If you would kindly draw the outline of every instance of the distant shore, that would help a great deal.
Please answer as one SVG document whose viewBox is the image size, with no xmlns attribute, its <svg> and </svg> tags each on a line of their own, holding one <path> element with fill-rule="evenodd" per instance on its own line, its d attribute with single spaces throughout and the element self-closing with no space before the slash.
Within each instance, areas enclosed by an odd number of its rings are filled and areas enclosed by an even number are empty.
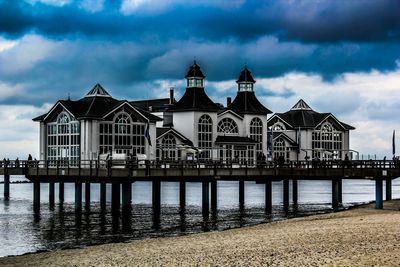
<svg viewBox="0 0 400 267">
<path fill-rule="evenodd" d="M 108 244 L 83 248 L 0 258 L 0 266 L 126 266 L 149 265 L 153 266 L 166 265 L 179 265 L 183 266 L 192 265 L 259 265 L 285 265 L 290 266 L 297 265 L 333 265 L 362 266 L 369 265 L 398 266 L 400 262 L 400 200 L 386 201 L 383 210 L 376 210 L 373 204 L 364 205 L 357 208 L 339 212 L 291 219 L 248 227 L 217 232 L 210 232 L 177 237 L 172 237 L 133 241 L 129 243 Z"/>
</svg>

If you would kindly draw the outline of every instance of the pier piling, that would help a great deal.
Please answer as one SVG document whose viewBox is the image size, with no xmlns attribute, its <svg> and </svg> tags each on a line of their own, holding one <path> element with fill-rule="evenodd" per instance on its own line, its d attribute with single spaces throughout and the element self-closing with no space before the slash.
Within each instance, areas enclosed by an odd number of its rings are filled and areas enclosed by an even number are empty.
<svg viewBox="0 0 400 267">
<path fill-rule="evenodd" d="M 64 184 L 65 183 L 61 182 L 59 184 L 59 202 L 61 205 L 64 201 Z"/>
<path fill-rule="evenodd" d="M 389 177 L 387 180 L 386 178 L 386 200 L 392 200 L 392 181 Z"/>
<path fill-rule="evenodd" d="M 293 202 L 294 206 L 297 206 L 298 204 L 298 181 L 297 179 L 293 179 L 292 182 L 292 194 Z"/>
<path fill-rule="evenodd" d="M 284 179 L 283 182 L 283 205 L 285 210 L 288 210 L 289 206 L 289 181 L 288 179 Z"/>
<path fill-rule="evenodd" d="M 52 208 L 54 207 L 55 203 L 55 184 L 54 182 L 50 182 L 49 185 L 49 207 Z"/>
<path fill-rule="evenodd" d="M 152 198 L 153 212 L 156 217 L 159 216 L 160 212 L 161 204 L 161 184 L 160 180 L 153 180 L 152 183 Z"/>
<path fill-rule="evenodd" d="M 382 209 L 383 207 L 383 183 L 382 179 L 377 179 L 375 180 L 376 184 L 375 192 L 376 198 L 376 208 L 378 209 Z"/>
<path fill-rule="evenodd" d="M 126 210 L 130 208 L 131 204 L 131 192 L 130 187 L 131 189 L 132 185 L 130 182 L 127 182 L 122 184 L 122 206 L 123 210 Z"/>
<path fill-rule="evenodd" d="M 82 183 L 80 182 L 76 182 L 75 185 L 75 209 L 77 212 L 81 212 L 82 206 Z"/>
<path fill-rule="evenodd" d="M 342 194 L 343 196 L 342 189 L 342 183 L 343 179 L 339 179 L 338 182 L 338 205 L 341 206 L 343 202 L 342 199 Z"/>
<path fill-rule="evenodd" d="M 102 182 L 101 184 L 100 182 L 100 206 L 102 211 L 104 211 L 106 207 L 106 183 Z"/>
<path fill-rule="evenodd" d="M 180 194 L 179 192 L 180 206 L 182 210 L 186 205 L 186 185 L 185 181 L 180 181 L 179 190 Z"/>
<path fill-rule="evenodd" d="M 118 183 L 112 183 L 112 204 L 111 202 L 112 208 L 112 213 L 115 214 L 119 214 L 120 208 L 120 184 Z"/>
<path fill-rule="evenodd" d="M 239 206 L 243 208 L 244 206 L 245 198 L 245 194 L 244 190 L 245 190 L 244 180 L 242 179 L 240 179 L 239 182 Z"/>
<path fill-rule="evenodd" d="M 216 212 L 217 208 L 217 182 L 218 181 L 215 180 L 211 181 L 211 208 L 213 212 Z"/>
<path fill-rule="evenodd" d="M 208 180 L 202 182 L 202 213 L 204 218 L 208 219 L 209 215 L 209 182 Z"/>
<path fill-rule="evenodd" d="M 339 179 L 332 179 L 332 207 L 335 211 L 339 206 Z"/>
<path fill-rule="evenodd" d="M 272 209 L 272 184 L 271 180 L 267 180 L 265 184 L 265 210 L 267 213 L 271 213 Z"/>
<path fill-rule="evenodd" d="M 89 209 L 90 208 L 90 204 L 91 192 L 90 184 L 89 182 L 85 182 L 85 209 Z"/>
<path fill-rule="evenodd" d="M 34 182 L 33 185 L 33 196 L 34 212 L 39 212 L 40 208 L 40 183 L 38 182 Z"/>
<path fill-rule="evenodd" d="M 10 175 L 8 174 L 4 174 L 4 198 L 5 200 L 9 200 L 10 192 Z"/>
</svg>

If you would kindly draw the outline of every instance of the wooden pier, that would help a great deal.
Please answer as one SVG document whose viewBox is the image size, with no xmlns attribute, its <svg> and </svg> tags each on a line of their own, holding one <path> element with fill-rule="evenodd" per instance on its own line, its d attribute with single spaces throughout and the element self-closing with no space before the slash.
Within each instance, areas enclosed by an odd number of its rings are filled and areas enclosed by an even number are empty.
<svg viewBox="0 0 400 267">
<path fill-rule="evenodd" d="M 147 181 L 152 182 L 152 199 L 154 214 L 159 214 L 161 205 L 161 182 L 179 182 L 180 188 L 179 198 L 181 208 L 186 205 L 186 182 L 202 182 L 202 209 L 204 217 L 208 217 L 210 204 L 213 211 L 217 211 L 217 181 L 239 181 L 239 205 L 243 207 L 245 199 L 245 181 L 254 181 L 261 184 L 265 184 L 265 212 L 271 212 L 272 206 L 272 181 L 283 181 L 283 203 L 284 209 L 289 209 L 289 180 L 292 180 L 292 203 L 297 206 L 298 198 L 298 180 L 332 180 L 332 207 L 336 210 L 342 203 L 342 179 L 368 179 L 375 180 L 376 186 L 376 208 L 382 208 L 383 202 L 383 180 L 386 184 L 386 200 L 392 199 L 391 181 L 400 176 L 400 164 L 395 161 L 380 161 L 376 160 L 360 161 L 323 161 L 319 162 L 305 161 L 292 162 L 279 166 L 275 164 L 259 164 L 255 166 L 245 162 L 195 161 L 144 161 L 138 162 L 132 161 L 115 163 L 110 161 L 106 162 L 92 160 L 90 161 L 12 161 L 7 164 L 3 163 L 0 169 L 0 175 L 4 175 L 4 197 L 7 201 L 10 196 L 10 175 L 23 175 L 33 183 L 33 204 L 35 212 L 40 212 L 40 183 L 49 183 L 49 205 L 54 207 L 55 191 L 55 183 L 59 184 L 59 200 L 62 204 L 64 200 L 64 183 L 75 183 L 75 208 L 78 213 L 82 208 L 82 184 L 85 184 L 85 206 L 90 205 L 90 183 L 96 183 L 100 184 L 100 207 L 105 210 L 106 202 L 106 184 L 112 184 L 112 211 L 118 214 L 121 208 L 120 198 L 122 190 L 122 209 L 130 207 L 132 199 L 132 183 L 139 181 Z"/>
</svg>

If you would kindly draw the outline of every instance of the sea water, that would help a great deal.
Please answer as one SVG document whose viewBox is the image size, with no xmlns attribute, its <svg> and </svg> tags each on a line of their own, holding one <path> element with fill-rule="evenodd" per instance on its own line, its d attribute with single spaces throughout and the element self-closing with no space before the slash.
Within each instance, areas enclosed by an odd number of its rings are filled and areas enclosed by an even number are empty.
<svg viewBox="0 0 400 267">
<path fill-rule="evenodd" d="M 252 225 L 295 217 L 328 212 L 332 211 L 331 206 L 331 181 L 311 181 L 299 180 L 298 185 L 298 208 L 291 206 L 288 211 L 284 211 L 282 204 L 282 182 L 273 182 L 272 186 L 273 194 L 273 209 L 271 215 L 264 212 L 265 185 L 252 182 L 245 182 L 245 207 L 241 209 L 238 202 L 238 182 L 218 181 L 217 213 L 211 213 L 208 219 L 203 218 L 201 206 L 201 183 L 186 183 L 186 208 L 182 212 L 179 207 L 179 183 L 171 182 L 161 182 L 161 213 L 158 219 L 153 214 L 151 203 L 152 196 L 151 191 L 153 185 L 149 182 L 135 182 L 132 186 L 132 209 L 117 216 L 111 216 L 111 186 L 107 184 L 107 212 L 101 212 L 99 201 L 100 195 L 100 188 L 98 184 L 91 184 L 91 203 L 87 210 L 83 204 L 82 213 L 74 213 L 74 183 L 65 183 L 65 201 L 63 205 L 58 205 L 58 187 L 56 183 L 56 205 L 51 210 L 48 204 L 48 184 L 41 184 L 41 203 L 40 214 L 33 213 L 33 183 L 14 183 L 10 185 L 10 201 L 5 201 L 3 195 L 4 184 L 0 184 L 0 257 L 42 251 L 55 250 L 115 242 L 127 242 L 133 240 L 169 236 L 174 236 L 207 231 L 221 230 Z M 343 180 L 343 201 L 344 207 L 348 207 L 375 200 L 375 182 L 370 180 Z M 395 179 L 392 184 L 393 198 L 400 198 L 400 179 Z M 11 182 L 27 180 L 23 177 L 11 176 Z M 0 176 L 0 182 L 4 178 Z"/>
</svg>

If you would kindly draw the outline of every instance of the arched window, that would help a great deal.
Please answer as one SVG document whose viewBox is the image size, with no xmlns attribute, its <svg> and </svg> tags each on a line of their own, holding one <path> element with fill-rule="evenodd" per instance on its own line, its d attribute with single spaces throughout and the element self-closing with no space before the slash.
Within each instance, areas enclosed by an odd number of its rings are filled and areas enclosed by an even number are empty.
<svg viewBox="0 0 400 267">
<path fill-rule="evenodd" d="M 285 142 L 283 138 L 278 138 L 274 143 L 274 156 L 276 159 L 282 156 L 285 158 L 285 154 L 286 148 Z"/>
<path fill-rule="evenodd" d="M 162 139 L 161 144 L 161 153 L 162 159 L 168 159 L 175 160 L 177 155 L 176 142 L 176 141 L 175 137 L 171 134 L 168 134 Z"/>
<path fill-rule="evenodd" d="M 218 133 L 231 134 L 238 134 L 238 127 L 236 123 L 233 119 L 229 118 L 223 118 L 218 124 L 217 130 L 218 128 Z"/>
<path fill-rule="evenodd" d="M 258 153 L 263 153 L 263 124 L 260 118 L 256 117 L 252 119 L 250 123 L 250 138 L 257 142 L 256 147 L 256 155 L 260 154 Z"/>
<path fill-rule="evenodd" d="M 285 129 L 285 127 L 282 123 L 278 122 L 276 123 L 272 126 L 272 131 L 284 131 Z"/>
<path fill-rule="evenodd" d="M 121 113 L 115 118 L 114 125 L 114 145 L 115 143 L 117 153 L 124 153 L 124 147 L 131 146 L 131 121 L 129 115 L 125 113 Z"/>
<path fill-rule="evenodd" d="M 208 159 L 211 157 L 212 141 L 213 136 L 212 135 L 212 131 L 213 126 L 211 117 L 207 115 L 202 115 L 199 120 L 198 125 L 198 146 L 202 151 L 201 155 L 200 153 L 200 158 L 204 159 Z"/>
<path fill-rule="evenodd" d="M 342 158 L 343 137 L 343 133 L 335 128 L 330 122 L 325 122 L 321 127 L 318 131 L 318 129 L 312 133 L 312 141 L 313 157 L 326 158 Z M 324 153 L 325 151 L 330 153 Z"/>
</svg>

